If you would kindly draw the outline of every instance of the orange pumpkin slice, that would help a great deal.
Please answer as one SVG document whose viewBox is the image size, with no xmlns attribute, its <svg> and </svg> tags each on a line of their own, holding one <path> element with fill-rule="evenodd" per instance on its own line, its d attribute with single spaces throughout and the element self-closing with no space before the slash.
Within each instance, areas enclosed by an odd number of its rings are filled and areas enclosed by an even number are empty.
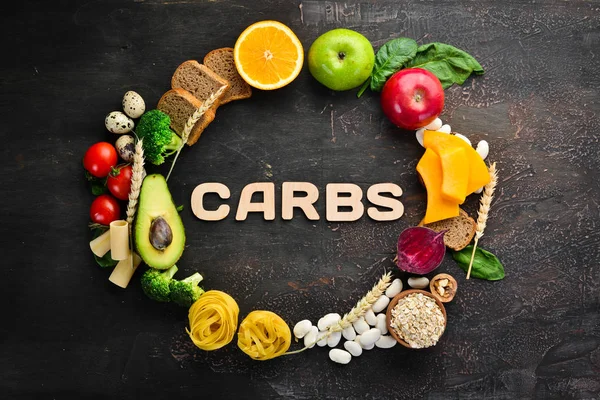
<svg viewBox="0 0 600 400">
<path fill-rule="evenodd" d="M 440 158 L 432 149 L 427 148 L 425 152 L 419 161 L 416 168 L 422 179 L 427 191 L 427 203 L 425 216 L 422 221 L 423 224 L 427 224 L 445 219 L 454 217 L 459 215 L 459 207 L 457 202 L 448 200 L 442 196 L 441 190 L 442 184 L 442 168 Z"/>
<path fill-rule="evenodd" d="M 439 155 L 442 169 L 442 179 L 441 194 L 446 199 L 461 204 L 465 201 L 467 193 L 467 189 L 469 178 L 469 162 L 464 149 L 460 147 L 456 147 L 440 153 Z"/>
<path fill-rule="evenodd" d="M 238 38 L 234 47 L 234 59 L 236 67 L 240 75 L 249 85 L 262 90 L 271 90 L 280 88 L 292 82 L 298 75 L 302 69 L 304 58 L 304 52 L 301 42 L 289 27 L 277 21 L 266 20 L 255 23 L 246 28 Z"/>
<path fill-rule="evenodd" d="M 470 145 L 460 138 L 453 135 L 441 132 L 425 130 L 423 142 L 425 148 L 433 150 L 438 156 L 453 149 L 460 148 L 464 149 L 469 166 L 468 181 L 466 191 L 466 196 L 489 183 L 491 179 L 487 166 L 479 154 Z"/>
</svg>

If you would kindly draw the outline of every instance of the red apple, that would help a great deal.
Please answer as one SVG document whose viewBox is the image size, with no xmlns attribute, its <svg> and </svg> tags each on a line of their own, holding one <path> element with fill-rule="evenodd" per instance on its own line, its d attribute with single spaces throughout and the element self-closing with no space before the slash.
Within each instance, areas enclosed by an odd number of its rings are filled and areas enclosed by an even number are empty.
<svg viewBox="0 0 600 400">
<path fill-rule="evenodd" d="M 444 106 L 444 91 L 440 81 L 434 74 L 426 70 L 418 68 L 408 68 L 397 72 L 389 78 L 382 89 L 381 98 L 381 105 L 384 113 L 392 123 L 403 129 L 414 130 L 427 125 L 440 115 Z"/>
</svg>

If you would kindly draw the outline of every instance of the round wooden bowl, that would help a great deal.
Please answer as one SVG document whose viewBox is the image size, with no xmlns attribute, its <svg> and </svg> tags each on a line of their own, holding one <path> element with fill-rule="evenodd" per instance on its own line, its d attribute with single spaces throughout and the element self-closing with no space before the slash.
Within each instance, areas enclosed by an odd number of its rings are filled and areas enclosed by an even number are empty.
<svg viewBox="0 0 600 400">
<path fill-rule="evenodd" d="M 445 308 L 442 302 L 435 296 L 431 293 L 427 291 L 418 289 L 411 289 L 403 291 L 394 297 L 390 302 L 387 308 L 386 317 L 386 322 L 389 334 L 396 339 L 396 341 L 402 345 L 407 348 L 414 349 L 413 347 L 398 336 L 394 329 L 391 326 L 391 316 L 392 310 L 397 304 L 399 300 L 405 297 L 410 294 L 416 293 L 420 293 L 433 299 L 441 310 L 444 317 L 444 332 L 447 324 L 447 316 Z"/>
</svg>

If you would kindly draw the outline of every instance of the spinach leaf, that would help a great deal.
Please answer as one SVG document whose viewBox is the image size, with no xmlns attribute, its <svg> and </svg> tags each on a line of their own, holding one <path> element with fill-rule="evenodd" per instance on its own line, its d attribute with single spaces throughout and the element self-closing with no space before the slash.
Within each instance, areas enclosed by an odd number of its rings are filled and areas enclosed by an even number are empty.
<svg viewBox="0 0 600 400">
<path fill-rule="evenodd" d="M 388 78 L 403 67 L 403 65 L 413 59 L 417 53 L 418 47 L 417 42 L 412 39 L 403 37 L 401 38 L 393 39 L 385 43 L 378 51 L 375 58 L 375 64 L 371 76 L 370 86 L 372 91 L 381 91 Z"/>
<path fill-rule="evenodd" d="M 381 91 L 385 83 L 389 77 L 402 68 L 404 64 L 410 61 L 416 54 L 418 46 L 415 40 L 409 38 L 401 37 L 386 42 L 377 52 L 375 59 L 375 63 L 370 77 L 363 85 L 357 95 L 359 98 L 369 85 L 372 91 Z"/>
<path fill-rule="evenodd" d="M 422 68 L 428 70 L 438 77 L 441 82 L 444 89 L 456 84 L 462 85 L 467 78 L 473 73 L 481 75 L 485 72 L 476 59 L 467 53 L 453 46 L 446 44 L 435 42 L 419 46 L 415 57 L 405 64 L 405 68 Z"/>
<path fill-rule="evenodd" d="M 471 271 L 471 276 L 475 278 L 494 281 L 503 279 L 505 275 L 504 267 L 495 255 L 481 248 L 477 247 L 475 251 L 475 254 Z M 457 265 L 467 273 L 473 250 L 473 245 L 470 245 L 457 252 L 455 251 L 452 255 L 454 259 L 458 264 Z"/>
<path fill-rule="evenodd" d="M 100 267 L 104 268 L 108 268 L 113 267 L 117 265 L 118 261 L 112 259 L 111 255 L 111 251 L 109 250 L 103 257 L 99 257 L 92 253 L 96 262 Z M 93 238 L 94 239 L 98 237 L 103 234 L 106 230 L 104 229 L 94 229 Z"/>
<path fill-rule="evenodd" d="M 92 194 L 96 196 L 109 192 L 108 191 L 106 184 L 106 179 L 99 178 L 95 177 L 88 172 L 86 171 L 85 173 L 86 179 L 89 183 L 90 182 Z"/>
</svg>

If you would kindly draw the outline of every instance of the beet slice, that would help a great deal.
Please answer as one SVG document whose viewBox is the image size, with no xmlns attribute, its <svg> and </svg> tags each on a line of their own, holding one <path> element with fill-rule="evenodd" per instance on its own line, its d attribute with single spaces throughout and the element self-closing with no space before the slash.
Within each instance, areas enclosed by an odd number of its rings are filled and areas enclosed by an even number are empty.
<svg viewBox="0 0 600 400">
<path fill-rule="evenodd" d="M 401 232 L 398 239 L 396 264 L 400 270 L 420 275 L 424 275 L 436 269 L 442 263 L 446 249 L 443 238 L 446 231 L 437 232 L 431 229 L 424 227 L 410 227 Z"/>
</svg>

